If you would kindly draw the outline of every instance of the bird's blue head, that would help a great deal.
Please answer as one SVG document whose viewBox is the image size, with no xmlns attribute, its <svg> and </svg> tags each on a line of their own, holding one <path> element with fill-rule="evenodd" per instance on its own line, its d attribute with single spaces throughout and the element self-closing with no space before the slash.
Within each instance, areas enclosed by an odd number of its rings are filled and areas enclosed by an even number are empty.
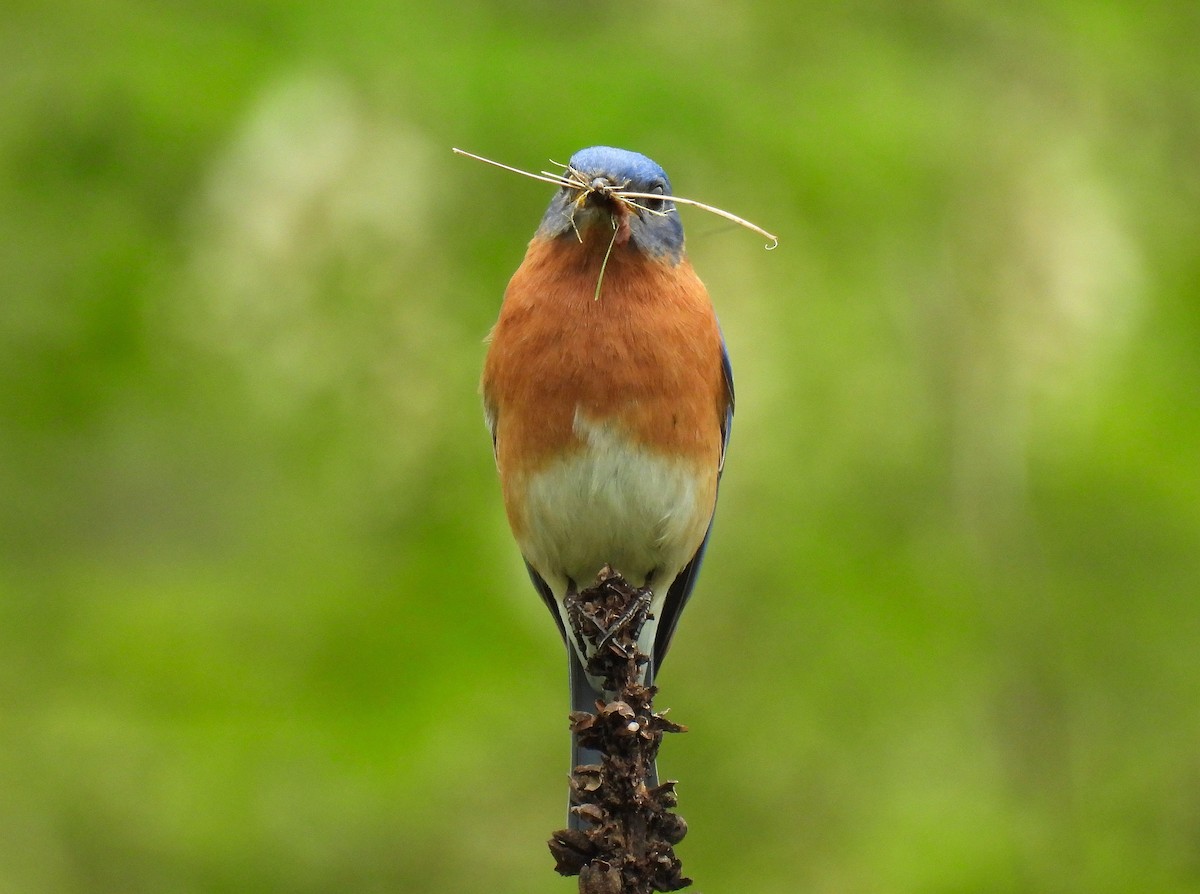
<svg viewBox="0 0 1200 894">
<path fill-rule="evenodd" d="M 567 186 L 561 188 L 549 205 L 537 233 L 544 238 L 575 238 L 588 227 L 601 223 L 608 227 L 627 227 L 627 241 L 646 254 L 678 263 L 682 256 L 684 243 L 683 228 L 671 196 L 670 182 L 664 170 L 650 158 L 636 152 L 604 146 L 582 149 L 573 155 L 568 164 L 567 175 L 594 188 L 584 189 Z M 608 193 L 620 190 L 654 195 L 654 198 L 637 198 L 623 201 Z"/>
</svg>

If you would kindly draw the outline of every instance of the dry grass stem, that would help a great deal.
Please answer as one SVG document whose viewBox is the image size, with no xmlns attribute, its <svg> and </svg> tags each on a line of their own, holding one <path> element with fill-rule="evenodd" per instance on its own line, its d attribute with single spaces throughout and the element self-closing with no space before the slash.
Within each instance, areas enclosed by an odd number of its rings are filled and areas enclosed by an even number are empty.
<svg viewBox="0 0 1200 894">
<path fill-rule="evenodd" d="M 671 212 L 653 209 L 631 200 L 637 199 L 660 200 L 687 205 L 712 213 L 757 233 L 770 241 L 766 249 L 771 250 L 779 245 L 778 237 L 753 223 L 732 213 L 700 201 L 674 195 L 666 196 L 654 193 L 643 193 L 624 190 L 629 181 L 619 186 L 589 183 L 582 173 L 564 164 L 565 175 L 556 175 L 544 171 L 539 174 L 525 171 L 454 147 L 453 152 L 514 173 L 559 186 L 579 190 L 578 202 L 595 192 L 628 206 L 654 215 L 664 215 Z M 600 293 L 598 283 L 596 297 Z"/>
</svg>

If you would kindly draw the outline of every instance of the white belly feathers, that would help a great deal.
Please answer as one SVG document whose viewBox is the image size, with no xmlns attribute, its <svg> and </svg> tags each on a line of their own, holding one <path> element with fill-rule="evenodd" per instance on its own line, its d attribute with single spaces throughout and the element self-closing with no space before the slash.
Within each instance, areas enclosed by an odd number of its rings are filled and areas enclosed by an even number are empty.
<svg viewBox="0 0 1200 894">
<path fill-rule="evenodd" d="M 559 599 L 566 592 L 569 578 L 580 589 L 590 586 L 602 565 L 610 564 L 635 586 L 645 585 L 647 576 L 653 573 L 651 584 L 659 603 L 671 581 L 698 549 L 708 525 L 712 506 L 698 506 L 700 481 L 690 463 L 674 461 L 641 448 L 611 426 L 584 418 L 577 410 L 572 428 L 586 448 L 543 468 L 526 482 L 526 529 L 520 545 L 527 560 L 541 574 Z"/>
</svg>

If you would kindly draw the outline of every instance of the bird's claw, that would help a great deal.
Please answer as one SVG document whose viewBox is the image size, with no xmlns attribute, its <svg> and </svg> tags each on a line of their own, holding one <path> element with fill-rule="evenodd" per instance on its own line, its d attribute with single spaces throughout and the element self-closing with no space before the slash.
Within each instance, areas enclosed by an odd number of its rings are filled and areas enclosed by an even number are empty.
<svg viewBox="0 0 1200 894">
<path fill-rule="evenodd" d="M 640 630 L 650 615 L 651 601 L 650 590 L 641 590 L 622 614 L 603 631 L 604 635 L 597 645 L 597 652 L 612 648 L 624 658 L 631 657 L 628 648 L 615 640 L 618 635 L 631 626 L 636 630 Z"/>
</svg>

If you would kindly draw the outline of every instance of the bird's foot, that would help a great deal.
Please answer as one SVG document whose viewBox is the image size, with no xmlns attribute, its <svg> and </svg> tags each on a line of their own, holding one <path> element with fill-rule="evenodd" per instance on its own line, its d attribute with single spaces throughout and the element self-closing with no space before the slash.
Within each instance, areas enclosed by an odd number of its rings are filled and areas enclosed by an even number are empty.
<svg viewBox="0 0 1200 894">
<path fill-rule="evenodd" d="M 650 616 L 650 610 L 652 603 L 652 594 L 648 588 L 638 590 L 628 606 L 606 629 L 602 638 L 597 645 L 598 653 L 613 647 L 624 658 L 630 657 L 632 649 L 636 649 L 637 633 L 630 637 L 621 637 L 621 639 L 632 640 L 632 644 L 617 642 L 618 637 L 627 630 L 640 631 L 644 623 Z"/>
</svg>

